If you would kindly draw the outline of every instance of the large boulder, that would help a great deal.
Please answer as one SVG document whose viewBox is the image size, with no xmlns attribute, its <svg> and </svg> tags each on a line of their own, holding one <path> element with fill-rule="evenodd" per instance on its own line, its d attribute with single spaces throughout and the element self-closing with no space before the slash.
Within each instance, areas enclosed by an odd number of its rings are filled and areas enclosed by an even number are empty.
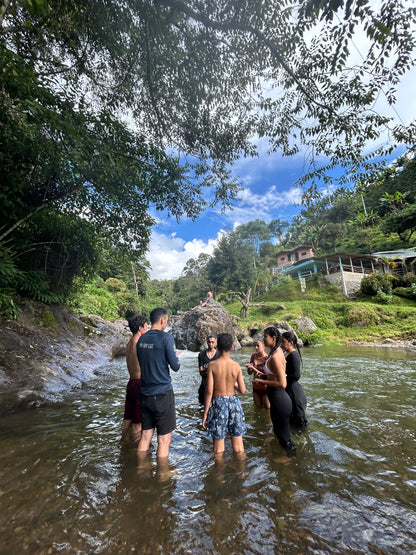
<svg viewBox="0 0 416 555">
<path fill-rule="evenodd" d="M 223 332 L 229 333 L 233 336 L 234 349 L 240 349 L 241 345 L 236 336 L 230 316 L 225 308 L 215 300 L 211 300 L 206 306 L 185 312 L 179 319 L 175 319 L 170 330 L 174 338 L 177 349 L 187 349 L 194 352 L 198 352 L 207 348 L 207 338 L 209 334 L 217 335 Z"/>
<path fill-rule="evenodd" d="M 301 317 L 294 321 L 298 333 L 304 335 L 308 335 L 313 333 L 317 330 L 317 326 L 315 324 L 310 318 L 306 317 Z"/>
</svg>

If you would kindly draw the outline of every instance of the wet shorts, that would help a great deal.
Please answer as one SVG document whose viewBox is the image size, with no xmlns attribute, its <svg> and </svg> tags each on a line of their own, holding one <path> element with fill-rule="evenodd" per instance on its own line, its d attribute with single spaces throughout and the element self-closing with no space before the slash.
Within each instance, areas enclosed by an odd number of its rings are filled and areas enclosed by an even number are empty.
<svg viewBox="0 0 416 555">
<path fill-rule="evenodd" d="M 176 426 L 176 421 L 175 402 L 173 390 L 168 391 L 160 394 L 152 395 L 140 395 L 140 403 L 142 418 L 142 429 L 144 430 L 156 428 L 158 435 L 165 435 L 173 431 Z"/>
<path fill-rule="evenodd" d="M 223 396 L 213 397 L 208 413 L 206 424 L 207 430 L 210 435 L 213 439 L 224 439 L 227 432 L 232 436 L 241 436 L 246 431 L 246 427 L 244 415 L 239 399 L 235 394 L 231 396 Z"/>
<path fill-rule="evenodd" d="M 253 391 L 258 393 L 261 394 L 266 394 L 267 390 L 267 388 L 266 381 L 264 384 L 254 383 L 252 383 L 253 389 Z"/>
<path fill-rule="evenodd" d="M 141 379 L 130 379 L 127 385 L 125 403 L 124 420 L 132 420 L 133 423 L 141 423 L 142 421 L 141 413 L 140 409 L 139 398 L 141 383 Z"/>
</svg>

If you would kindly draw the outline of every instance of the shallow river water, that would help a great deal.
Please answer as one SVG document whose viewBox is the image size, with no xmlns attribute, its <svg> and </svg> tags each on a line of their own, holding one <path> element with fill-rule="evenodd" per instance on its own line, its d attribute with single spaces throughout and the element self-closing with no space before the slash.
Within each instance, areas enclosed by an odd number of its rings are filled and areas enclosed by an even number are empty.
<svg viewBox="0 0 416 555">
<path fill-rule="evenodd" d="M 200 424 L 202 412 L 197 400 L 198 377 L 196 353 L 182 352 L 180 372 L 173 376 L 178 424 L 172 440 L 169 468 L 156 465 L 154 449 L 146 464 L 138 469 L 134 447 L 120 446 L 119 438 L 127 373 L 124 359 L 116 360 L 101 370 L 96 380 L 69 394 L 65 402 L 0 419 L 0 553 L 164 553 L 275 554 L 332 553 L 416 553 L 416 354 L 395 349 L 323 347 L 303 350 L 302 384 L 307 396 L 309 426 L 305 432 L 292 431 L 298 449 L 296 457 L 289 460 L 273 436 L 268 413 L 256 409 L 252 403 L 249 377 L 245 376 L 248 393 L 241 397 L 248 427 L 244 440 L 247 456 L 245 463 L 233 457 L 229 440 L 223 465 L 213 461 L 212 446 Z M 232 355 L 242 364 L 248 362 L 251 349 Z"/>
</svg>

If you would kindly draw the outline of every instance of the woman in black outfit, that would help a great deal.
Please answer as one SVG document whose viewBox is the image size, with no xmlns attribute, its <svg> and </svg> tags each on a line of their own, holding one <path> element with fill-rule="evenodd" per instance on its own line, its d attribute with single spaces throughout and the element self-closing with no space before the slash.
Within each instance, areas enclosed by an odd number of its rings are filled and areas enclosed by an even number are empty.
<svg viewBox="0 0 416 555">
<path fill-rule="evenodd" d="M 272 420 L 274 433 L 281 445 L 285 448 L 289 456 L 296 454 L 296 448 L 292 442 L 290 436 L 290 426 L 289 421 L 292 410 L 292 402 L 285 390 L 287 383 L 285 371 L 286 362 L 280 345 L 281 341 L 281 335 L 279 330 L 273 327 L 269 327 L 264 330 L 264 345 L 271 350 L 264 366 L 264 372 L 267 377 L 267 393 L 270 403 L 270 415 Z M 253 383 L 265 383 L 259 378 L 254 378 Z"/>
<path fill-rule="evenodd" d="M 289 395 L 292 401 L 292 411 L 290 421 L 298 427 L 305 427 L 308 423 L 305 413 L 307 401 L 304 391 L 299 381 L 300 377 L 301 357 L 296 335 L 292 332 L 284 332 L 282 335 L 282 347 L 286 354 L 286 370 L 287 382 L 286 391 Z"/>
</svg>

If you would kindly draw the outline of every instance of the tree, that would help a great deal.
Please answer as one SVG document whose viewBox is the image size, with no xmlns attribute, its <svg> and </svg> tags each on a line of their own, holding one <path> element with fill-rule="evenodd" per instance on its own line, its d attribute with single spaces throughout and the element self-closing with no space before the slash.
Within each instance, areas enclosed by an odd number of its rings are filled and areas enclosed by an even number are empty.
<svg viewBox="0 0 416 555">
<path fill-rule="evenodd" d="M 249 243 L 255 250 L 257 254 L 259 252 L 259 248 L 261 243 L 270 239 L 270 233 L 269 226 L 262 220 L 257 219 L 249 222 L 238 227 L 237 232 L 240 236 L 243 241 Z"/>
<path fill-rule="evenodd" d="M 416 231 L 416 204 L 410 204 L 412 205 L 407 205 L 401 210 L 395 210 L 385 217 L 381 225 L 382 231 L 387 234 L 392 233 L 397 233 L 406 246 L 410 246 L 411 239 Z"/>
<path fill-rule="evenodd" d="M 235 199 L 239 184 L 230 177 L 230 165 L 237 157 L 256 154 L 252 136 L 267 137 L 271 149 L 290 156 L 305 147 L 310 154 L 310 167 L 301 182 L 324 176 L 328 169 L 340 163 L 360 174 L 371 170 L 372 156 L 363 154 L 369 140 L 377 140 L 388 127 L 392 138 L 387 147 L 414 142 L 415 124 L 397 126 L 374 110 L 374 100 L 383 90 L 390 105 L 395 103 L 395 86 L 413 64 L 416 36 L 413 32 L 416 11 L 405 2 L 382 0 L 377 12 L 370 0 L 244 1 L 151 0 L 116 2 L 112 0 L 65 0 L 49 3 L 45 0 L 2 0 L 0 12 L 0 153 L 4 186 L 0 194 L 2 228 L 0 236 L 13 242 L 15 230 L 47 208 L 89 219 L 99 235 L 106 234 L 122 248 L 141 254 L 147 247 L 152 219 L 147 211 L 150 207 L 193 218 L 209 203 L 227 204 Z M 359 65 L 352 63 L 353 37 L 358 28 L 365 32 L 369 44 Z M 316 164 L 319 155 L 329 161 L 323 168 Z"/>
<path fill-rule="evenodd" d="M 285 228 L 286 230 L 289 226 L 289 223 L 287 221 L 283 221 L 278 218 L 273 220 L 268 224 L 268 226 L 270 231 L 270 235 L 277 238 L 280 244 L 282 241 L 282 239 Z"/>
<path fill-rule="evenodd" d="M 238 292 L 245 291 L 254 284 L 255 276 L 255 270 L 253 262 L 255 252 L 253 247 L 243 242 L 238 233 L 238 227 L 236 231 L 231 231 L 223 235 L 218 244 L 207 266 L 207 272 L 210 282 L 215 285 L 218 291 L 227 292 Z"/>
</svg>

